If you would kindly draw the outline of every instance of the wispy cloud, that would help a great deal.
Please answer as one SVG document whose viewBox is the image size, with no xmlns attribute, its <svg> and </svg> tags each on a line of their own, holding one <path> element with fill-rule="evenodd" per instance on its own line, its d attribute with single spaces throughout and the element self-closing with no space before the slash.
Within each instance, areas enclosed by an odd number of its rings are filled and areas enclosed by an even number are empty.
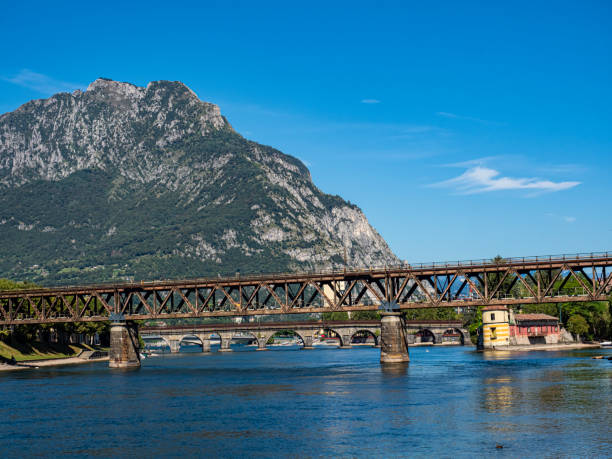
<svg viewBox="0 0 612 459">
<path fill-rule="evenodd" d="M 23 69 L 13 77 L 1 77 L 2 80 L 33 90 L 42 94 L 49 95 L 61 92 L 70 92 L 79 89 L 83 89 L 86 85 L 57 80 L 46 75 L 34 72 L 27 69 Z"/>
<path fill-rule="evenodd" d="M 512 158 L 511 156 L 501 155 L 491 156 L 474 159 L 452 163 L 444 164 L 440 167 L 467 168 L 471 168 L 477 166 L 483 166 L 488 163 L 502 159 Z"/>
<path fill-rule="evenodd" d="M 543 215 L 549 218 L 553 218 L 557 220 L 563 221 L 570 224 L 576 222 L 577 218 L 573 216 L 560 216 L 554 213 L 552 213 L 548 212 Z"/>
<path fill-rule="evenodd" d="M 459 115 L 454 113 L 439 111 L 441 112 L 436 112 L 436 115 L 446 118 L 455 119 L 460 120 L 471 121 L 486 125 L 497 126 L 502 126 L 507 124 L 500 122 L 482 119 L 474 117 L 468 116 Z"/>
<path fill-rule="evenodd" d="M 454 188 L 459 194 L 472 194 L 496 191 L 509 190 L 527 190 L 537 192 L 555 192 L 573 188 L 581 183 L 577 181 L 554 182 L 549 180 L 544 180 L 537 178 L 514 178 L 501 176 L 500 172 L 494 169 L 480 166 L 476 166 L 468 169 L 458 177 L 431 185 L 432 186 Z"/>
<path fill-rule="evenodd" d="M 381 103 L 381 101 L 377 99 L 363 99 L 362 98 L 361 103 L 366 104 L 377 104 Z"/>
</svg>

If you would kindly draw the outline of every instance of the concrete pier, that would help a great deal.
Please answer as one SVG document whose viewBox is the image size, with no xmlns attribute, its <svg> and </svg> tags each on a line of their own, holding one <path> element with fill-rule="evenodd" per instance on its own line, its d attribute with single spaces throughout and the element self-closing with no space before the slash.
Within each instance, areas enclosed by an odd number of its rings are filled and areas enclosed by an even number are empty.
<svg viewBox="0 0 612 459">
<path fill-rule="evenodd" d="M 340 349 L 350 349 L 352 348 L 351 343 L 352 334 L 353 330 L 350 330 L 348 334 L 342 334 L 341 337 L 341 344 Z"/>
<path fill-rule="evenodd" d="M 169 344 L 171 353 L 178 353 L 180 350 L 180 340 L 168 340 Z"/>
<path fill-rule="evenodd" d="M 202 352 L 205 353 L 210 353 L 211 351 L 211 340 L 208 338 L 200 338 L 200 339 L 202 343 Z"/>
<path fill-rule="evenodd" d="M 231 342 L 233 335 L 233 333 L 219 333 L 220 339 L 220 347 L 218 351 L 221 352 L 231 352 L 233 351 L 230 346 L 231 346 Z"/>
<path fill-rule="evenodd" d="M 301 337 L 303 341 L 303 345 L 302 349 L 305 350 L 313 350 L 314 348 L 313 343 L 314 337 L 314 333 L 302 332 Z"/>
<path fill-rule="evenodd" d="M 138 342 L 138 334 L 137 325 L 132 322 L 119 321 L 111 323 L 110 338 L 109 368 L 137 368 L 141 366 Z"/>
<path fill-rule="evenodd" d="M 268 342 L 275 332 L 269 332 L 271 331 L 265 332 L 261 332 L 261 331 L 254 334 L 256 338 L 258 347 L 257 346 L 257 351 L 267 351 L 270 350 L 266 347 Z"/>
<path fill-rule="evenodd" d="M 409 362 L 408 346 L 404 323 L 404 319 L 401 312 L 390 312 L 386 311 L 381 313 L 382 317 L 381 322 L 381 334 L 380 338 L 381 346 L 381 364 L 405 363 Z"/>
</svg>

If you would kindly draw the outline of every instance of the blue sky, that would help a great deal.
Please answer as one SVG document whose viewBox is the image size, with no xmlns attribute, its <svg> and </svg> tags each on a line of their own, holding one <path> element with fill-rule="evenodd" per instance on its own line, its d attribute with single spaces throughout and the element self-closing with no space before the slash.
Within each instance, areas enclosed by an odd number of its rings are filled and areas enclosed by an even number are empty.
<svg viewBox="0 0 612 459">
<path fill-rule="evenodd" d="M 289 2 L 104 2 L 13 2 L 2 6 L 0 25 L 0 113 L 12 110 L 28 100 L 82 87 L 101 76 L 142 85 L 154 79 L 181 80 L 203 99 L 218 104 L 236 129 L 250 139 L 273 146 L 306 162 L 319 189 L 357 203 L 399 257 L 413 262 L 582 252 L 612 250 L 612 135 L 612 4 L 606 1 L 546 2 L 305 2 L 297 6 Z"/>
</svg>

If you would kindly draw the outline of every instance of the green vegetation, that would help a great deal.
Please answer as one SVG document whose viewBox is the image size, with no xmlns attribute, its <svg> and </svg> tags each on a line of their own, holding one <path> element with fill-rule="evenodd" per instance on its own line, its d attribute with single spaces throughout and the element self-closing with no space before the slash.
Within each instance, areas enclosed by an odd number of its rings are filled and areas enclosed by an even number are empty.
<svg viewBox="0 0 612 459">
<path fill-rule="evenodd" d="M 40 360 L 65 358 L 78 356 L 82 350 L 94 350 L 94 347 L 82 344 L 69 344 L 49 343 L 33 342 L 29 343 L 15 342 L 10 344 L 0 341 L 0 361 L 7 361 L 13 358 L 17 361 L 23 361 Z"/>
<path fill-rule="evenodd" d="M 572 315 L 569 319 L 567 323 L 567 330 L 575 335 L 579 336 L 583 335 L 589 331 L 589 326 L 586 320 L 582 315 L 576 314 L 577 315 Z"/>
</svg>

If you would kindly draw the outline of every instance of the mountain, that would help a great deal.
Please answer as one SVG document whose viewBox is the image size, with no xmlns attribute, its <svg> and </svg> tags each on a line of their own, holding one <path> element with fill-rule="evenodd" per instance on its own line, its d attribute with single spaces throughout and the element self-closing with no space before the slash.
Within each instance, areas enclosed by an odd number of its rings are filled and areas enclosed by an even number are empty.
<svg viewBox="0 0 612 459">
<path fill-rule="evenodd" d="M 0 115 L 0 277 L 34 281 L 46 285 L 131 279 L 153 279 L 217 275 L 330 268 L 344 266 L 344 251 L 349 266 L 371 266 L 399 262 L 380 235 L 373 229 L 360 209 L 339 197 L 323 193 L 313 184 L 308 169 L 297 159 L 275 149 L 247 140 L 235 131 L 216 105 L 202 101 L 181 82 L 157 81 L 142 87 L 100 78 L 83 91 L 57 94 L 47 99 L 30 101 L 12 112 Z"/>
</svg>

